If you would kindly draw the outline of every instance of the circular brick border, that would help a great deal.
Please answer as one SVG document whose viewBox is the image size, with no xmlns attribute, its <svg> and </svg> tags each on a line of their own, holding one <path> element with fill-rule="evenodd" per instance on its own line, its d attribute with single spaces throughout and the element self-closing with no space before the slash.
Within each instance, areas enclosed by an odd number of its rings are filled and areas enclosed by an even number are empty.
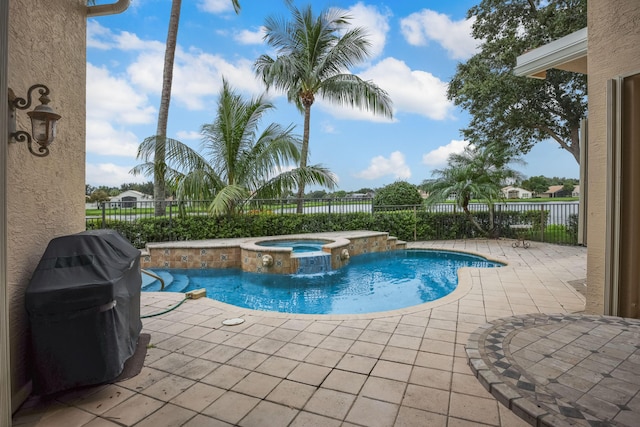
<svg viewBox="0 0 640 427">
<path fill-rule="evenodd" d="M 559 393 L 558 388 L 572 389 L 563 385 L 551 386 L 558 383 L 555 377 L 545 378 L 544 374 L 520 365 L 513 354 L 525 347 L 524 342 L 533 345 L 541 341 L 554 342 L 558 349 L 539 353 L 539 357 L 561 364 L 567 364 L 553 354 L 557 351 L 572 345 L 569 337 L 566 342 L 545 340 L 548 335 L 557 333 L 583 340 L 577 348 L 609 359 L 602 363 L 602 378 L 613 378 L 608 374 L 628 360 L 640 347 L 640 342 L 628 342 L 628 336 L 640 337 L 640 320 L 605 316 L 593 316 L 577 314 L 529 314 L 498 319 L 478 328 L 470 335 L 466 348 L 467 358 L 474 374 L 484 387 L 500 402 L 530 424 L 536 426 L 624 426 L 629 424 L 611 419 L 595 405 L 581 405 L 572 400 L 569 393 Z M 628 419 L 638 419 L 632 409 L 623 404 L 618 406 L 621 411 L 630 411 Z M 596 329 L 620 332 L 609 337 Z M 588 398 L 590 390 L 585 392 L 575 390 Z M 594 341 L 593 347 L 588 350 L 590 340 Z M 519 344 L 511 344 L 514 337 Z M 640 391 L 640 383 L 634 385 Z M 618 349 L 626 346 L 625 352 Z"/>
</svg>

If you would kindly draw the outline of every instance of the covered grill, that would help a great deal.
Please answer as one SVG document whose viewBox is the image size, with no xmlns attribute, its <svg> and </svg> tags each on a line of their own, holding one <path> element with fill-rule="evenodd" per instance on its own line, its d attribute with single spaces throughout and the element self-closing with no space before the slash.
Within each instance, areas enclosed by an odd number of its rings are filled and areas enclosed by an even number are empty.
<svg viewBox="0 0 640 427">
<path fill-rule="evenodd" d="M 50 242 L 36 269 L 26 290 L 25 303 L 30 319 L 34 374 L 34 393 L 47 394 L 83 385 L 102 383 L 116 378 L 122 371 L 125 361 L 134 353 L 142 326 L 140 318 L 140 302 L 141 280 L 139 251 L 114 230 L 94 230 L 56 238 Z"/>
</svg>

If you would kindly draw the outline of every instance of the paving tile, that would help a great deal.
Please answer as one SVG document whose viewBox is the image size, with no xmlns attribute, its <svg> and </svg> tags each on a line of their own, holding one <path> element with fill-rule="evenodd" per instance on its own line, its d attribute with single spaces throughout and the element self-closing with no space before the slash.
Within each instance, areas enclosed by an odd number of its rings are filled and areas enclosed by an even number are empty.
<svg viewBox="0 0 640 427">
<path fill-rule="evenodd" d="M 227 365 L 222 365 L 201 380 L 204 383 L 225 389 L 230 389 L 252 371 Z"/>
<path fill-rule="evenodd" d="M 248 413 L 249 414 L 239 422 L 239 426 L 246 427 L 281 426 L 287 426 L 294 418 L 298 412 L 296 409 L 286 406 L 279 405 L 268 401 L 262 401 Z"/>
<path fill-rule="evenodd" d="M 401 403 L 405 392 L 406 386 L 406 382 L 397 381 L 381 378 L 373 377 L 369 377 L 364 384 L 360 393 L 363 396 L 388 402 L 397 404 Z"/>
<path fill-rule="evenodd" d="M 453 373 L 452 377 L 451 390 L 457 393 L 473 395 L 478 397 L 491 398 L 491 394 L 483 387 L 478 379 L 472 375 L 468 375 L 456 373 Z"/>
<path fill-rule="evenodd" d="M 193 417 L 197 415 L 197 413 L 193 411 L 171 404 L 166 404 L 160 409 L 144 419 L 135 426 L 138 427 L 173 427 L 182 425 Z"/>
<path fill-rule="evenodd" d="M 73 402 L 73 405 L 87 412 L 97 415 L 102 414 L 115 406 L 131 397 L 134 393 L 133 391 L 123 387 L 114 384 L 110 384 L 105 387 L 102 387 L 94 393 L 87 394 L 84 398 L 78 399 Z"/>
<path fill-rule="evenodd" d="M 214 402 L 202 411 L 203 414 L 211 416 L 229 423 L 235 425 L 251 411 L 260 401 L 260 399 L 233 392 L 226 392 Z"/>
<path fill-rule="evenodd" d="M 336 327 L 339 325 L 336 323 L 314 322 L 305 329 L 305 332 L 319 334 L 327 336 L 331 334 Z"/>
<path fill-rule="evenodd" d="M 195 358 L 199 357 L 203 354 L 213 349 L 217 344 L 205 341 L 197 340 L 193 340 L 188 344 L 181 349 L 181 353 L 185 355 L 195 357 Z"/>
<path fill-rule="evenodd" d="M 345 352 L 354 344 L 353 340 L 329 336 L 325 338 L 322 342 L 317 345 L 317 347 L 332 350 Z"/>
<path fill-rule="evenodd" d="M 294 420 L 288 427 L 339 427 L 343 425 L 341 421 L 331 418 L 326 417 L 308 412 L 302 411 L 297 416 Z"/>
<path fill-rule="evenodd" d="M 447 415 L 449 406 L 449 391 L 442 390 L 412 384 L 408 384 L 405 393 L 402 404 L 404 406 L 440 414 Z"/>
<path fill-rule="evenodd" d="M 498 404 L 494 399 L 488 398 L 483 398 L 451 392 L 451 396 L 449 414 L 450 416 L 483 423 L 495 425 L 499 424 Z"/>
<path fill-rule="evenodd" d="M 201 414 L 198 414 L 193 418 L 181 427 L 232 427 L 232 424 L 227 423 L 223 421 Z"/>
<path fill-rule="evenodd" d="M 349 349 L 349 353 L 374 358 L 379 358 L 383 351 L 385 347 L 383 345 L 379 344 L 364 342 L 360 341 L 356 341 Z"/>
<path fill-rule="evenodd" d="M 263 398 L 271 392 L 282 379 L 275 377 L 260 373 L 255 372 L 251 372 L 233 387 L 232 390 L 241 393 L 260 398 Z"/>
<path fill-rule="evenodd" d="M 242 351 L 242 349 L 221 344 L 220 344 L 200 356 L 201 358 L 209 360 L 214 362 L 221 363 L 226 363 L 230 359 Z"/>
<path fill-rule="evenodd" d="M 294 338 L 290 340 L 290 342 L 298 344 L 306 345 L 314 347 L 318 346 L 320 343 L 326 339 L 326 335 L 319 334 L 306 331 L 304 331 L 297 334 Z"/>
<path fill-rule="evenodd" d="M 300 363 L 287 377 L 287 379 L 311 385 L 317 386 L 321 384 L 332 369 L 327 367 L 305 363 Z"/>
<path fill-rule="evenodd" d="M 94 418 L 94 419 L 87 423 L 82 426 L 84 427 L 117 427 L 120 425 L 101 418 Z M 19 426 L 15 424 L 13 424 L 17 427 Z"/>
<path fill-rule="evenodd" d="M 330 336 L 355 340 L 355 339 L 359 339 L 360 335 L 364 332 L 362 329 L 355 328 L 344 326 L 338 326 L 331 332 Z"/>
<path fill-rule="evenodd" d="M 445 390 L 451 390 L 451 381 L 452 375 L 451 371 L 420 367 L 421 366 L 414 366 L 411 373 L 409 380 L 410 383 L 434 388 L 439 388 Z"/>
<path fill-rule="evenodd" d="M 431 353 L 422 351 L 418 351 L 415 361 L 415 365 L 436 369 L 445 370 L 451 370 L 453 366 L 454 358 L 453 356 L 443 355 L 435 353 Z M 466 364 L 466 356 L 464 360 Z"/>
<path fill-rule="evenodd" d="M 387 345 L 380 356 L 380 359 L 401 363 L 408 364 L 412 364 L 415 362 L 418 351 L 404 348 L 395 347 Z"/>
<path fill-rule="evenodd" d="M 394 424 L 395 427 L 447 427 L 447 417 L 443 415 L 417 409 L 404 406 L 401 406 L 399 410 L 397 417 Z"/>
<path fill-rule="evenodd" d="M 316 391 L 316 387 L 298 382 L 286 380 L 283 380 L 273 389 L 266 398 L 267 400 L 296 408 L 302 408 L 311 396 Z"/>
<path fill-rule="evenodd" d="M 127 380 L 117 383 L 121 386 L 127 388 L 136 392 L 140 392 L 161 379 L 169 375 L 167 372 L 162 371 L 148 367 L 143 367 L 139 374 Z"/>
<path fill-rule="evenodd" d="M 331 367 L 335 367 L 342 358 L 344 353 L 337 351 L 319 348 L 315 348 L 309 353 L 305 359 L 305 362 L 323 366 Z"/>
<path fill-rule="evenodd" d="M 360 373 L 368 375 L 374 367 L 377 360 L 373 358 L 361 356 L 350 354 L 345 354 L 336 367 L 338 369 Z"/>
<path fill-rule="evenodd" d="M 196 383 L 186 390 L 171 400 L 172 403 L 197 412 L 200 412 L 223 394 L 226 390 L 203 383 Z"/>
<path fill-rule="evenodd" d="M 103 414 L 103 417 L 114 421 L 122 425 L 131 426 L 147 417 L 163 406 L 164 403 L 156 399 L 143 395 L 137 394 L 112 408 Z"/>
<path fill-rule="evenodd" d="M 400 381 L 407 382 L 411 373 L 412 369 L 412 365 L 382 360 L 379 360 L 374 367 L 370 375 L 373 376 L 391 379 Z"/>
<path fill-rule="evenodd" d="M 252 351 L 248 350 L 244 350 L 235 356 L 230 359 L 227 363 L 229 365 L 238 367 L 250 370 L 254 369 L 266 360 L 269 356 L 265 354 Z"/>
<path fill-rule="evenodd" d="M 364 331 L 361 334 L 358 339 L 361 341 L 370 342 L 378 344 L 387 344 L 392 334 L 385 332 L 368 329 Z"/>
<path fill-rule="evenodd" d="M 424 334 L 426 329 L 426 325 L 422 326 L 418 326 L 409 324 L 400 323 L 396 328 L 393 335 L 397 334 L 410 336 L 415 337 L 422 338 Z"/>
<path fill-rule="evenodd" d="M 182 354 L 176 353 L 170 353 L 165 356 L 149 364 L 150 367 L 172 373 L 177 370 L 181 368 L 188 363 L 194 360 L 194 357 L 188 356 Z"/>
<path fill-rule="evenodd" d="M 191 361 L 175 371 L 173 372 L 177 375 L 185 377 L 194 380 L 199 380 L 203 378 L 209 374 L 221 365 L 219 363 L 213 362 L 203 359 L 198 358 Z"/>
<path fill-rule="evenodd" d="M 356 397 L 355 395 L 327 389 L 320 388 L 313 394 L 303 409 L 306 411 L 339 419 L 344 419 Z"/>
<path fill-rule="evenodd" d="M 267 325 L 259 324 L 253 324 L 244 330 L 244 333 L 249 335 L 253 335 L 259 337 L 263 337 L 272 332 L 275 330 L 275 327 Z"/>
<path fill-rule="evenodd" d="M 298 361 L 277 356 L 270 356 L 261 364 L 255 368 L 255 371 L 281 378 L 285 378 L 299 363 Z"/>
<path fill-rule="evenodd" d="M 183 392 L 195 383 L 193 380 L 175 375 L 168 375 L 147 388 L 142 392 L 146 395 L 165 402 L 169 401 Z"/>
<path fill-rule="evenodd" d="M 50 411 L 49 411 L 28 417 L 18 417 L 14 418 L 13 423 L 14 426 L 58 426 L 80 427 L 95 419 L 95 415 L 77 408 L 64 406 L 60 405 L 55 408 L 50 408 Z"/>
<path fill-rule="evenodd" d="M 250 349 L 249 350 L 262 353 L 269 354 L 275 354 L 285 343 L 285 342 L 277 340 L 266 338 L 262 338 L 247 348 Z"/>
<path fill-rule="evenodd" d="M 282 328 L 295 330 L 298 331 L 302 331 L 309 327 L 309 326 L 314 322 L 310 320 L 296 319 L 289 319 L 281 325 Z"/>
<path fill-rule="evenodd" d="M 406 349 L 415 350 L 419 350 L 422 342 L 422 338 L 418 337 L 403 335 L 393 333 L 387 345 Z"/>
<path fill-rule="evenodd" d="M 334 369 L 329 374 L 321 385 L 322 387 L 354 394 L 358 394 L 367 379 L 367 375 Z"/>
<path fill-rule="evenodd" d="M 361 396 L 357 398 L 347 416 L 345 421 L 361 424 L 370 427 L 384 427 L 393 425 L 398 409 L 398 405 L 367 398 Z"/>
<path fill-rule="evenodd" d="M 275 355 L 301 361 L 307 357 L 310 352 L 314 350 L 314 347 L 293 343 L 287 343 L 278 350 Z"/>
<path fill-rule="evenodd" d="M 260 339 L 260 336 L 252 335 L 243 333 L 239 333 L 235 335 L 224 341 L 225 345 L 239 348 L 244 349 L 250 346 Z"/>
</svg>

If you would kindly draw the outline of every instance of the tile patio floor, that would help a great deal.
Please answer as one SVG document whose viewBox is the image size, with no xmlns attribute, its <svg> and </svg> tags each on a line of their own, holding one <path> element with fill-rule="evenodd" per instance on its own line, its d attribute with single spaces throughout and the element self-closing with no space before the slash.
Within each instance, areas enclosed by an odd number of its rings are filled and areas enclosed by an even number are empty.
<svg viewBox="0 0 640 427">
<path fill-rule="evenodd" d="M 253 311 L 226 305 L 207 299 L 190 300 L 169 314 L 144 320 L 144 331 L 152 336 L 143 371 L 134 378 L 118 383 L 71 391 L 47 400 L 31 397 L 13 417 L 14 426 L 106 427 L 110 426 L 197 427 L 238 425 L 243 426 L 501 426 L 516 427 L 529 425 L 496 400 L 476 379 L 468 364 L 465 349 L 469 336 L 481 326 L 499 318 L 530 313 L 574 313 L 584 309 L 584 297 L 568 283 L 586 278 L 586 248 L 533 243 L 529 249 L 512 248 L 510 240 L 463 240 L 409 243 L 409 247 L 465 250 L 509 263 L 506 267 L 491 269 L 462 269 L 458 290 L 439 301 L 392 312 L 350 316 L 292 315 Z M 142 314 L 159 312 L 181 300 L 182 294 L 142 293 Z M 222 326 L 223 319 L 241 317 L 247 321 L 239 326 Z"/>
</svg>

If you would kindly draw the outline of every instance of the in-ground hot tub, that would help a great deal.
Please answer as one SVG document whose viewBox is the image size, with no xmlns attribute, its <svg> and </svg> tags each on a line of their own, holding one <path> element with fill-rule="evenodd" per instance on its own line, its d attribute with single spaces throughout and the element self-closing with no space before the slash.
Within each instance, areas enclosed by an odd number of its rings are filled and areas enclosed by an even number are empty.
<svg viewBox="0 0 640 427">
<path fill-rule="evenodd" d="M 347 239 L 338 237 L 329 239 L 307 238 L 292 238 L 288 236 L 283 238 L 273 238 L 255 239 L 240 245 L 242 261 L 242 270 L 246 271 L 262 273 L 295 274 L 312 274 L 325 273 L 342 267 L 348 264 L 350 256 L 348 247 L 351 242 Z"/>
</svg>

